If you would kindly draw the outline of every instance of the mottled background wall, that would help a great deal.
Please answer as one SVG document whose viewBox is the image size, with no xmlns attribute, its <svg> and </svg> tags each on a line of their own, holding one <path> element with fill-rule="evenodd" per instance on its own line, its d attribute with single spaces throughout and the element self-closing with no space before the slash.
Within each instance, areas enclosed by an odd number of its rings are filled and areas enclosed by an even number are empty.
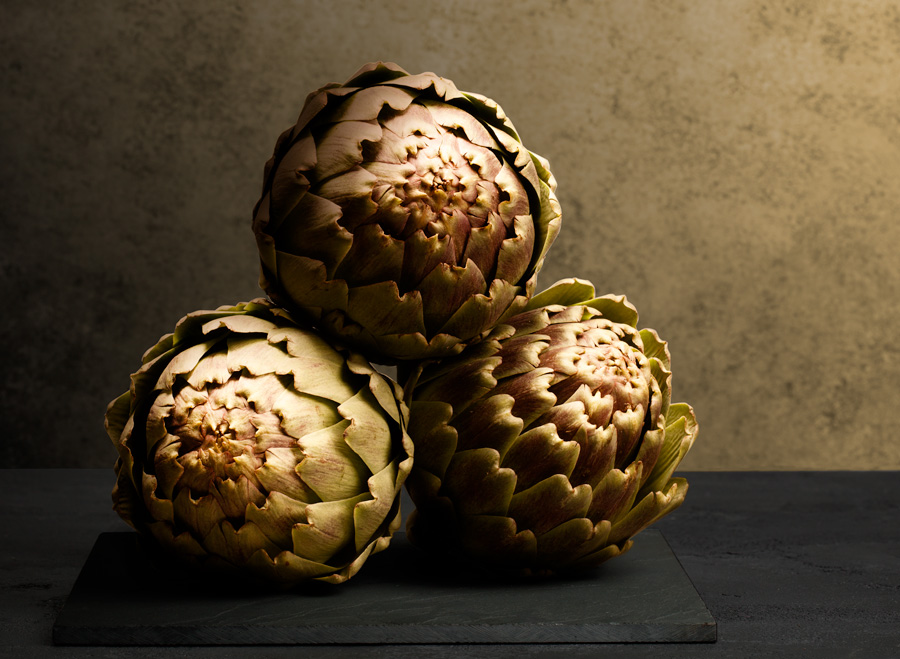
<svg viewBox="0 0 900 659">
<path fill-rule="evenodd" d="M 248 225 L 276 136 L 294 121 L 306 93 L 326 82 L 346 80 L 364 61 L 392 59 L 414 73 L 429 69 L 500 102 L 530 148 L 548 158 L 558 179 L 565 226 L 542 274 L 543 285 L 570 274 L 593 279 L 602 291 L 626 293 L 642 312 L 642 325 L 657 328 L 673 349 L 676 397 L 695 405 L 702 434 L 682 466 L 689 469 L 899 469 L 900 325 L 900 11 L 892 0 L 795 2 L 754 0 L 437 2 L 44 2 L 0 6 L 0 150 L 2 417 L 5 466 L 107 466 L 115 457 L 101 426 L 106 402 L 125 389 L 142 352 L 186 312 L 258 296 L 256 248 Z"/>
</svg>

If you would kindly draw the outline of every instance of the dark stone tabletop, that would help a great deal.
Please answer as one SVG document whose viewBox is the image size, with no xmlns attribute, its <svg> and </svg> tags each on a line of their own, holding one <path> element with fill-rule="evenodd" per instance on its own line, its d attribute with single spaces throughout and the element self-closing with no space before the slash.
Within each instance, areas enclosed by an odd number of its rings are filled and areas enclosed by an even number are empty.
<svg viewBox="0 0 900 659">
<path fill-rule="evenodd" d="M 322 657 L 622 657 L 900 657 L 900 472 L 684 472 L 691 486 L 684 506 L 652 527 L 661 531 L 716 621 L 718 638 L 716 643 L 646 644 L 481 644 L 324 646 L 214 647 L 174 647 L 163 650 L 166 657 L 204 657 Z M 111 510 L 109 494 L 114 478 L 111 470 L 0 470 L 1 538 L 0 550 L 0 657 L 156 657 L 162 653 L 159 647 L 53 647 L 51 630 L 100 532 L 128 531 Z"/>
</svg>

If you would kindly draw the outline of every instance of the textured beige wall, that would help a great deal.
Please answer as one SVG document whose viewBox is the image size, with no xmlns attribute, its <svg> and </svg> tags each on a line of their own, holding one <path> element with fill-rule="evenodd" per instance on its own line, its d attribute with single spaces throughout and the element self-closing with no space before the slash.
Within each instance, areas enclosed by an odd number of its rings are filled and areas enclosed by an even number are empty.
<svg viewBox="0 0 900 659">
<path fill-rule="evenodd" d="M 106 466 L 114 456 L 100 426 L 106 402 L 124 389 L 141 353 L 187 311 L 255 297 L 257 264 L 248 222 L 276 136 L 295 119 L 305 94 L 324 83 L 346 79 L 366 60 L 393 60 L 413 72 L 431 70 L 497 100 L 512 118 L 527 145 L 548 158 L 558 182 L 565 225 L 542 274 L 542 285 L 571 274 L 592 279 L 603 292 L 625 293 L 673 349 L 675 398 L 693 403 L 701 422 L 701 435 L 683 466 L 690 469 L 899 469 L 900 350 L 894 337 L 900 327 L 900 222 L 900 10 L 889 0 L 800 2 L 748 0 L 673 2 L 508 1 L 425 2 L 264 2 L 4 3 L 0 11 L 0 116 L 4 314 L 0 326 L 6 380 L 2 392 L 9 466 Z"/>
</svg>

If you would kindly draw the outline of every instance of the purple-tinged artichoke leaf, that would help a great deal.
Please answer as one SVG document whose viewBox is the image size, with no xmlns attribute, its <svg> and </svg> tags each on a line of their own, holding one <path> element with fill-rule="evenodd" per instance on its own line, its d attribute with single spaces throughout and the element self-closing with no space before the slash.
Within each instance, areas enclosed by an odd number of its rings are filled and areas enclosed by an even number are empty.
<svg viewBox="0 0 900 659">
<path fill-rule="evenodd" d="M 313 182 L 319 182 L 352 169 L 363 162 L 363 142 L 376 142 L 381 139 L 381 128 L 376 121 L 342 121 L 328 127 L 325 132 L 316 137 L 316 165 L 312 172 Z"/>
<path fill-rule="evenodd" d="M 273 235 L 278 247 L 277 257 L 282 253 L 306 256 L 322 262 L 330 274 L 341 263 L 348 253 L 353 243 L 353 235 L 339 223 L 344 213 L 339 205 L 328 199 L 310 193 L 304 196 L 293 209 L 291 216 Z"/>
<path fill-rule="evenodd" d="M 401 277 L 405 247 L 404 242 L 384 233 L 381 227 L 375 224 L 369 224 L 356 229 L 351 247 L 334 272 L 334 277 L 345 280 L 350 286 L 365 286 L 389 280 L 396 281 Z"/>
<path fill-rule="evenodd" d="M 257 506 L 263 505 L 265 501 L 265 496 L 252 481 L 244 476 L 240 476 L 235 480 L 227 479 L 221 479 L 216 482 L 211 489 L 211 493 L 216 499 L 226 516 L 232 518 L 239 518 L 243 516 L 248 505 L 253 504 Z"/>
<path fill-rule="evenodd" d="M 617 429 L 617 444 L 616 467 L 622 468 L 631 455 L 632 451 L 639 445 L 644 424 L 645 410 L 643 405 L 639 405 L 635 408 L 615 411 L 612 416 L 612 423 Z"/>
<path fill-rule="evenodd" d="M 468 259 L 464 266 L 458 266 L 441 263 L 428 274 L 420 283 L 418 289 L 422 295 L 425 326 L 433 333 L 440 331 L 447 332 L 452 318 L 457 326 L 465 324 L 455 318 L 464 303 L 470 303 L 472 296 L 487 293 L 487 285 L 484 276 L 475 263 Z M 472 314 L 476 309 L 468 308 L 461 315 Z M 482 323 L 483 319 L 479 316 L 474 322 Z M 480 307 L 486 306 L 483 302 Z"/>
<path fill-rule="evenodd" d="M 500 170 L 493 179 L 498 188 L 500 200 L 497 211 L 505 224 L 509 224 L 517 217 L 527 221 L 529 225 L 533 226 L 530 198 L 527 190 L 523 185 L 522 181 L 512 166 L 507 162 L 503 162 Z M 531 245 L 533 245 L 534 232 L 530 230 Z"/>
<path fill-rule="evenodd" d="M 564 474 L 556 474 L 541 481 L 527 489 L 514 494 L 509 505 L 509 516 L 515 520 L 519 528 L 527 528 L 537 535 L 545 533 L 568 520 L 586 515 L 591 502 L 591 489 L 589 485 L 572 486 Z"/>
<path fill-rule="evenodd" d="M 307 457 L 296 466 L 296 471 L 305 484 L 313 490 L 323 502 L 349 498 L 362 491 L 367 491 L 365 483 L 370 474 L 362 460 L 344 441 L 344 434 L 351 421 L 345 421 L 305 436 L 298 443 Z"/>
<path fill-rule="evenodd" d="M 486 295 L 476 293 L 463 302 L 441 327 L 441 332 L 457 336 L 465 340 L 471 339 L 477 335 L 482 327 L 491 327 L 499 322 L 501 315 L 501 309 L 509 308 L 519 296 L 521 289 L 515 285 L 499 279 L 494 279 L 490 284 Z"/>
<path fill-rule="evenodd" d="M 349 306 L 352 310 L 352 318 L 356 322 L 378 334 L 425 333 L 421 294 L 417 291 L 410 291 L 400 296 L 396 282 L 388 281 L 350 289 L 348 300 Z"/>
<path fill-rule="evenodd" d="M 287 447 L 283 448 L 269 448 L 265 454 L 265 463 L 256 471 L 256 476 L 261 485 L 270 493 L 269 498 L 274 492 L 301 502 L 314 503 L 320 500 L 318 496 L 298 475 L 296 468 L 303 458 L 303 452 L 300 448 Z"/>
<path fill-rule="evenodd" d="M 501 244 L 497 256 L 497 266 L 495 275 L 496 279 L 513 283 L 520 284 L 527 273 L 533 252 L 534 244 L 534 234 L 527 227 L 531 222 L 531 216 L 515 215 L 513 219 L 514 229 L 514 234 L 504 239 Z"/>
<path fill-rule="evenodd" d="M 396 111 L 405 111 L 415 98 L 416 94 L 408 90 L 387 86 L 376 87 L 362 88 L 354 93 L 347 96 L 345 101 L 333 110 L 330 116 L 331 121 L 338 122 L 349 122 L 353 121 L 370 122 L 378 119 L 387 107 Z"/>
<path fill-rule="evenodd" d="M 315 196 L 327 199 L 341 207 L 342 217 L 339 222 L 345 229 L 353 230 L 356 226 L 348 226 L 343 217 L 368 217 L 374 215 L 378 208 L 377 204 L 372 198 L 373 189 L 377 179 L 369 170 L 361 166 L 357 166 L 343 173 L 328 179 L 315 187 L 312 192 Z"/>
<path fill-rule="evenodd" d="M 302 302 L 305 314 L 316 318 L 320 317 L 322 307 L 346 312 L 349 296 L 347 284 L 341 280 L 331 281 L 324 264 L 320 261 L 279 251 L 276 255 L 278 268 L 277 272 L 279 281 L 284 288 L 283 293 L 275 289 L 269 291 L 270 296 L 278 303 L 288 303 L 292 299 Z M 285 301 L 282 296 L 288 296 Z"/>
<path fill-rule="evenodd" d="M 368 388 L 364 388 L 337 407 L 337 411 L 351 423 L 344 431 L 343 438 L 345 443 L 361 459 L 372 474 L 380 472 L 392 461 L 392 445 L 384 439 L 391 435 L 391 430 L 380 406 Z"/>
<path fill-rule="evenodd" d="M 496 336 L 498 341 L 537 333 L 539 334 L 550 325 L 550 315 L 564 308 L 557 306 L 547 306 L 532 310 L 526 311 L 504 320 L 504 324 L 501 328 L 507 327 L 512 328 L 513 332 L 504 332 L 502 336 Z M 550 340 L 546 335 L 541 334 L 538 338 L 545 340 Z M 499 328 L 495 328 L 492 337 L 496 333 Z M 501 345 L 498 349 L 502 349 Z"/>
<path fill-rule="evenodd" d="M 462 413 L 469 404 L 494 390 L 498 382 L 492 374 L 493 370 L 501 363 L 501 357 L 493 356 L 464 362 L 446 373 L 443 377 L 431 379 L 421 378 L 415 392 L 415 401 L 438 401 L 449 405 L 454 414 Z M 438 369 L 442 364 L 438 363 Z"/>
<path fill-rule="evenodd" d="M 540 366 L 542 353 L 550 346 L 545 336 L 538 334 L 525 334 L 520 336 L 515 336 L 504 341 L 496 355 L 502 358 L 502 363 L 494 369 L 493 376 L 499 380 L 528 372 Z"/>
<path fill-rule="evenodd" d="M 451 257 L 453 250 L 449 237 L 436 235 L 426 236 L 422 230 L 416 232 L 404 241 L 404 249 L 402 271 L 400 283 L 403 290 L 408 290 L 418 287 L 428 274 Z"/>
<path fill-rule="evenodd" d="M 497 385 L 492 390 L 492 394 L 506 394 L 512 396 L 515 402 L 512 413 L 522 420 L 526 428 L 551 408 L 557 401 L 557 397 L 549 390 L 555 375 L 553 369 L 541 367 L 519 376 L 498 381 Z"/>
<path fill-rule="evenodd" d="M 515 401 L 511 396 L 500 394 L 482 399 L 467 408 L 453 418 L 453 423 L 459 434 L 456 451 L 462 451 L 481 447 L 494 449 L 498 452 L 502 461 L 510 447 L 523 430 L 523 422 L 511 413 Z"/>
<path fill-rule="evenodd" d="M 468 142 L 484 148 L 495 149 L 499 146 L 497 141 L 485 127 L 483 123 L 479 121 L 470 113 L 455 106 L 440 102 L 424 100 L 420 103 L 430 114 L 435 123 L 443 127 L 460 131 Z"/>
<path fill-rule="evenodd" d="M 316 145 L 312 136 L 307 132 L 287 150 L 272 175 L 271 191 L 261 203 L 267 204 L 267 220 L 264 227 L 270 235 L 277 232 L 286 217 L 293 211 L 309 190 L 310 182 L 304 173 L 314 169 L 317 162 Z"/>
<path fill-rule="evenodd" d="M 546 424 L 552 424 L 561 438 L 571 440 L 581 431 L 595 431 L 597 426 L 592 423 L 587 412 L 587 407 L 577 393 L 584 391 L 586 395 L 591 395 L 587 385 L 583 385 L 570 399 L 563 403 L 556 405 L 535 421 L 535 425 Z"/>
<path fill-rule="evenodd" d="M 614 426 L 608 426 L 593 430 L 586 426 L 583 430 L 579 430 L 576 434 L 574 440 L 578 442 L 581 448 L 578 460 L 569 481 L 575 484 L 587 484 L 595 489 L 602 480 L 614 467 L 614 461 L 616 450 L 616 431 Z"/>
<path fill-rule="evenodd" d="M 579 456 L 580 448 L 577 442 L 560 439 L 554 424 L 546 424 L 531 428 L 519 436 L 509 448 L 502 460 L 501 465 L 514 471 L 517 479 L 515 493 L 521 492 L 552 476 L 562 475 L 567 479 L 572 472 Z"/>
<path fill-rule="evenodd" d="M 426 93 L 431 87 L 435 96 L 445 101 L 451 101 L 459 98 L 463 98 L 461 93 L 452 81 L 438 76 L 430 72 L 426 72 L 421 74 L 410 75 L 393 80 L 390 84 L 394 86 L 421 90 Z"/>
<path fill-rule="evenodd" d="M 489 212 L 486 223 L 481 226 L 475 226 L 471 229 L 465 248 L 463 258 L 474 263 L 477 268 L 486 275 L 486 278 L 498 278 L 515 284 L 521 276 L 521 272 L 513 278 L 494 271 L 499 268 L 503 255 L 501 247 L 507 236 L 507 228 L 496 213 Z M 530 249 L 525 258 L 527 267 L 527 261 L 530 257 Z"/>
</svg>

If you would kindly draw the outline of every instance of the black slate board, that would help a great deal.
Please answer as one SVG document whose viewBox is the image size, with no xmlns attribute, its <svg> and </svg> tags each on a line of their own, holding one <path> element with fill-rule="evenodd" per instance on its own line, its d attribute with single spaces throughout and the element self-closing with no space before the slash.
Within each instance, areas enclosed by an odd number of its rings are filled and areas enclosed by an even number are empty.
<svg viewBox="0 0 900 659">
<path fill-rule="evenodd" d="M 53 627 L 53 641 L 61 645 L 230 645 L 351 644 L 715 642 L 717 625 L 660 532 L 652 529 L 641 533 L 630 552 L 578 576 L 537 581 L 498 582 L 437 563 L 410 545 L 402 533 L 396 535 L 389 549 L 370 558 L 359 574 L 343 585 L 315 584 L 300 591 L 272 594 L 233 590 L 172 567 L 147 554 L 135 533 L 101 533 Z"/>
</svg>

